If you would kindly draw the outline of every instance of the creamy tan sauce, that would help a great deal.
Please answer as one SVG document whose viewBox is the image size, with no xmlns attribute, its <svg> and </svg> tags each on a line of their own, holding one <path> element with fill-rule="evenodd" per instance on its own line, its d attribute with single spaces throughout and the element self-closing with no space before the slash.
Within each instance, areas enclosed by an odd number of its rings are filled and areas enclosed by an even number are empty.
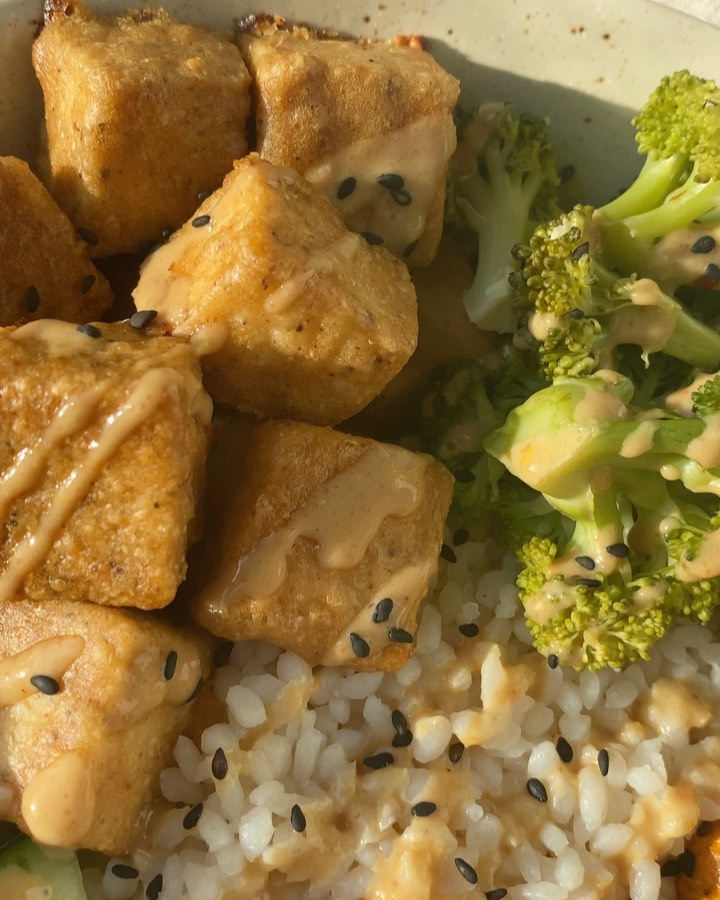
<svg viewBox="0 0 720 900">
<path fill-rule="evenodd" d="M 677 577 L 682 581 L 691 582 L 715 577 L 720 575 L 720 530 L 708 534 L 701 539 L 699 552 L 693 560 L 684 559 L 679 562 L 676 568 Z"/>
<path fill-rule="evenodd" d="M 381 589 L 377 591 L 357 616 L 343 631 L 335 644 L 329 648 L 320 661 L 322 665 L 330 666 L 347 664 L 357 658 L 352 648 L 350 634 L 357 634 L 368 643 L 372 652 L 377 651 L 388 643 L 387 631 L 389 627 L 397 627 L 414 632 L 414 619 L 418 604 L 426 594 L 429 580 L 436 567 L 435 560 L 425 560 L 415 565 L 409 565 L 396 572 Z M 390 617 L 386 622 L 380 623 L 373 622 L 373 615 L 379 602 L 385 598 L 392 598 L 393 605 Z"/>
<path fill-rule="evenodd" d="M 708 264 L 720 265 L 720 225 L 694 224 L 672 232 L 660 240 L 653 248 L 652 270 L 657 273 L 657 279 L 670 294 L 682 284 L 693 284 L 704 277 Z M 715 248 L 708 253 L 694 253 L 691 248 L 703 236 L 711 236 L 716 242 Z"/>
<path fill-rule="evenodd" d="M 384 239 L 384 246 L 401 257 L 410 245 L 422 236 L 429 211 L 445 176 L 447 164 L 456 146 L 456 135 L 452 116 L 446 113 L 437 113 L 418 120 L 405 127 L 354 142 L 327 159 L 318 162 L 303 173 L 307 180 L 321 187 L 340 212 L 346 225 L 353 231 L 375 233 Z M 393 192 L 378 184 L 377 178 L 385 174 L 400 174 L 404 180 L 402 189 L 411 200 L 408 204 L 404 195 L 402 204 L 393 198 Z M 356 187 L 350 195 L 340 200 L 337 195 L 338 187 L 348 177 L 356 178 Z"/>
<path fill-rule="evenodd" d="M 623 440 L 619 453 L 622 458 L 635 458 L 648 452 L 652 448 L 654 435 L 657 429 L 657 423 L 651 420 L 644 420 Z"/>
<path fill-rule="evenodd" d="M 409 898 L 416 900 L 431 900 L 437 879 L 435 868 L 447 858 L 449 850 L 447 839 L 447 829 L 442 821 L 429 819 L 417 819 L 394 841 L 391 853 L 386 857 L 381 856 L 375 867 L 375 874 L 364 895 L 367 900 L 405 900 Z"/>
<path fill-rule="evenodd" d="M 69 750 L 60 754 L 44 769 L 35 774 L 24 789 L 21 805 L 21 813 L 31 836 L 42 843 L 59 847 L 72 847 L 81 845 L 91 826 L 95 815 L 95 792 L 86 755 L 81 750 Z"/>
<path fill-rule="evenodd" d="M 38 875 L 13 864 L 0 869 L 0 895 L 7 900 L 51 900 L 55 896 L 51 885 Z"/>
<path fill-rule="evenodd" d="M 671 411 L 677 414 L 688 418 L 693 416 L 692 394 L 706 382 L 713 379 L 715 373 L 701 373 L 693 380 L 691 384 L 675 391 L 668 395 L 665 402 L 666 407 Z"/>
<path fill-rule="evenodd" d="M 720 413 L 715 413 L 705 418 L 705 427 L 701 434 L 688 443 L 686 453 L 688 458 L 698 463 L 705 469 L 712 469 L 720 464 Z"/>
<path fill-rule="evenodd" d="M 208 591 L 209 603 L 213 608 L 223 609 L 247 596 L 270 595 L 280 588 L 286 575 L 288 553 L 297 540 L 304 538 L 315 544 L 319 567 L 330 569 L 348 569 L 359 563 L 384 520 L 389 516 L 407 516 L 415 510 L 422 499 L 423 479 L 427 464 L 421 456 L 399 449 L 375 444 L 354 464 L 324 483 L 304 506 L 295 511 L 285 525 L 268 535 L 238 561 L 235 571 L 229 571 Z"/>
<path fill-rule="evenodd" d="M 9 339 L 19 343 L 37 341 L 43 343 L 45 355 L 56 357 L 84 355 L 95 353 L 102 345 L 100 340 L 78 331 L 75 324 L 49 319 L 40 319 L 22 326 L 9 334 Z"/>
<path fill-rule="evenodd" d="M 75 635 L 67 635 L 47 638 L 32 645 L 19 653 L 0 661 L 0 708 L 11 706 L 36 693 L 37 689 L 30 683 L 30 678 L 36 675 L 45 675 L 59 681 L 70 667 L 81 655 L 85 646 L 85 638 Z"/>
<path fill-rule="evenodd" d="M 671 678 L 660 678 L 651 685 L 649 699 L 644 706 L 643 715 L 646 720 L 658 733 L 666 736 L 680 730 L 688 731 L 694 728 L 704 728 L 712 717 L 712 708 L 707 699 L 701 696 L 686 683 L 680 680 Z"/>
<path fill-rule="evenodd" d="M 126 439 L 150 416 L 171 390 L 183 386 L 183 376 L 173 369 L 159 368 L 147 371 L 139 379 L 127 399 L 105 422 L 99 438 L 90 445 L 83 461 L 57 488 L 35 531 L 17 544 L 13 554 L 0 577 L 0 598 L 11 598 L 17 593 L 28 574 L 44 562 L 60 530 L 86 495 L 105 464 L 109 461 Z M 79 419 L 89 418 L 95 411 L 96 395 L 90 392 L 75 399 L 78 408 L 73 415 Z M 14 478 L 25 480 L 24 471 L 16 468 Z M 11 493 L 15 490 L 12 477 L 4 489 Z"/>
</svg>

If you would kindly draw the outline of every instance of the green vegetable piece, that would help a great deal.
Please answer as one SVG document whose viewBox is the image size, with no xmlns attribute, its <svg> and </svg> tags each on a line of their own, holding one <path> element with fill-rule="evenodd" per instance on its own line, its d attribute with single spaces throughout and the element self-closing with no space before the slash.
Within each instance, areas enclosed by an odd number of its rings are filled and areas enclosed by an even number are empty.
<svg viewBox="0 0 720 900">
<path fill-rule="evenodd" d="M 76 855 L 70 851 L 47 849 L 41 847 L 25 835 L 11 841 L 0 850 L 0 897 L 16 897 L 25 896 L 24 888 L 47 886 L 51 889 L 52 900 L 88 900 Z"/>
</svg>

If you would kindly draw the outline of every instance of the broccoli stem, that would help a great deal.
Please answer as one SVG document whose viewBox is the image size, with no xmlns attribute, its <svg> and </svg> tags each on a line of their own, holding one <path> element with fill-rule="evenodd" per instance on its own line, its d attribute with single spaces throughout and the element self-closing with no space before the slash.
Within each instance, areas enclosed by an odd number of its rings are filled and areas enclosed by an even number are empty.
<svg viewBox="0 0 720 900">
<path fill-rule="evenodd" d="M 633 184 L 616 198 L 598 209 L 597 213 L 603 220 L 610 222 L 647 212 L 661 205 L 667 196 L 679 182 L 687 165 L 687 156 L 677 154 L 667 158 L 659 158 L 652 154 L 647 156 L 642 168 Z"/>
</svg>

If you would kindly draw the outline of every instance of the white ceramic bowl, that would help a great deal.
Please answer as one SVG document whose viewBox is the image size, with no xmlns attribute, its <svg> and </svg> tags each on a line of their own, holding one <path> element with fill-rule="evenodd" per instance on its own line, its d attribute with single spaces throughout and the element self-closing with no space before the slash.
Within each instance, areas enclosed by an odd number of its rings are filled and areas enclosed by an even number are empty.
<svg viewBox="0 0 720 900">
<path fill-rule="evenodd" d="M 358 34 L 387 37 L 400 32 L 425 35 L 440 62 L 462 79 L 464 103 L 479 99 L 510 99 L 518 109 L 549 117 L 560 163 L 576 165 L 576 193 L 588 202 L 601 202 L 618 190 L 638 167 L 629 118 L 664 73 L 687 67 L 703 76 L 720 78 L 720 34 L 711 26 L 647 0 L 467 0 L 374 0 L 368 3 L 346 0 L 281 0 L 258 8 L 245 0 L 167 0 L 160 4 L 186 21 L 228 27 L 243 12 L 269 11 Z M 0 0 L 0 154 L 12 153 L 30 159 L 40 111 L 40 94 L 31 68 L 29 48 L 42 13 L 39 0 Z M 118 9 L 142 3 L 90 0 L 95 8 Z"/>
</svg>

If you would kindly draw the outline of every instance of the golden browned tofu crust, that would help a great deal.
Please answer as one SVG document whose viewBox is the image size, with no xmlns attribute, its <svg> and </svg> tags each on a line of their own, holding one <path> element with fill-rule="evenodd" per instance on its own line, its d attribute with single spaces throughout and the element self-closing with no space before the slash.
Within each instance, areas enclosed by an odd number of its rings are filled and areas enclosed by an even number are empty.
<svg viewBox="0 0 720 900">
<path fill-rule="evenodd" d="M 382 248 L 374 247 L 345 228 L 337 212 L 320 191 L 289 169 L 276 167 L 252 154 L 237 163 L 221 188 L 201 204 L 194 217 L 145 263 L 133 298 L 138 309 L 157 309 L 159 326 L 179 335 L 215 334 L 219 344 L 203 361 L 205 385 L 217 403 L 264 417 L 288 417 L 326 424 L 341 422 L 364 407 L 400 370 L 414 350 L 417 337 L 416 296 L 405 265 Z"/>
<path fill-rule="evenodd" d="M 51 317 L 77 322 L 83 322 L 99 318 L 112 305 L 112 295 L 107 281 L 88 259 L 87 246 L 77 235 L 72 224 L 25 162 L 13 157 L 0 157 L 0 258 L 2 262 L 2 277 L 0 281 L 0 326 L 13 325 L 22 320 Z"/>
<path fill-rule="evenodd" d="M 91 255 L 102 256 L 134 250 L 159 238 L 163 229 L 179 227 L 197 205 L 197 194 L 217 187 L 235 159 L 247 152 L 245 129 L 249 108 L 249 76 L 236 45 L 226 36 L 179 23 L 161 9 L 130 12 L 116 18 L 96 16 L 80 3 L 54 3 L 54 13 L 34 44 L 33 62 L 44 93 L 47 140 L 46 175 L 50 191 L 81 233 L 89 237 Z"/>
<path fill-rule="evenodd" d="M 145 338 L 127 324 L 81 326 L 41 319 L 19 328 L 0 329 L 0 523 L 0 599 L 75 600 L 114 606 L 161 608 L 171 602 L 186 572 L 186 550 L 203 482 L 211 404 L 202 387 L 196 356 L 188 341 L 167 337 Z"/>
<path fill-rule="evenodd" d="M 447 165 L 456 143 L 452 115 L 459 93 L 459 83 L 413 41 L 383 43 L 329 39 L 303 28 L 286 29 L 264 19 L 251 21 L 237 38 L 253 80 L 257 121 L 258 152 L 276 165 L 291 166 L 325 189 L 352 230 L 371 233 L 383 239 L 390 250 L 414 265 L 425 265 L 433 259 L 442 231 Z"/>
<path fill-rule="evenodd" d="M 0 775 L 1 817 L 13 822 L 43 844 L 86 848 L 116 855 L 131 850 L 142 814 L 156 792 L 161 770 L 169 764 L 176 739 L 190 721 L 194 700 L 208 675 L 210 648 L 207 640 L 145 614 L 59 600 L 49 603 L 0 601 Z"/>
<path fill-rule="evenodd" d="M 677 900 L 720 900 L 720 822 L 702 823 L 695 835 L 687 843 L 687 849 L 693 854 L 694 862 L 692 875 L 682 874 L 677 877 L 675 883 Z"/>
<path fill-rule="evenodd" d="M 359 669 L 397 669 L 412 655 L 417 608 L 436 569 L 453 483 L 450 473 L 430 457 L 367 439 L 340 434 L 328 428 L 287 421 L 275 421 L 253 426 L 238 449 L 244 477 L 226 489 L 201 552 L 193 564 L 192 586 L 198 591 L 191 608 L 196 619 L 216 635 L 235 639 L 258 638 L 297 652 L 313 664 L 352 665 Z"/>
</svg>

